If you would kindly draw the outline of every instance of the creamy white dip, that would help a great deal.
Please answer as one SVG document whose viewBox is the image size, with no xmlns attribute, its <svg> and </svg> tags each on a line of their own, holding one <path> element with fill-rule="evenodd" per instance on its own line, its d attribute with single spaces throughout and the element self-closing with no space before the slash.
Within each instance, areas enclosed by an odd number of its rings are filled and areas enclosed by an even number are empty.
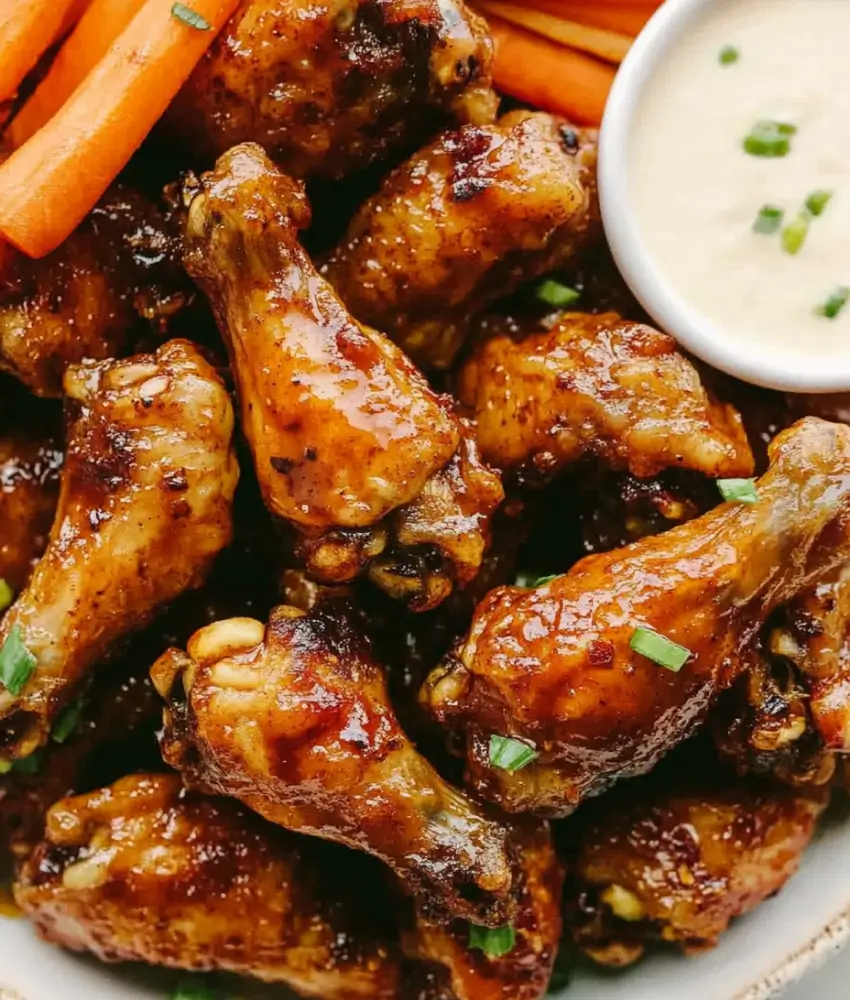
<svg viewBox="0 0 850 1000">
<path fill-rule="evenodd" d="M 807 353 L 850 354 L 850 300 L 832 320 L 817 312 L 844 286 L 850 287 L 850 0 L 717 0 L 658 67 L 643 96 L 629 142 L 629 184 L 642 235 L 652 259 L 685 300 L 726 331 L 756 344 Z M 771 159 L 747 154 L 742 143 L 760 121 L 796 126 L 787 155 Z M 772 233 L 754 232 L 754 223 L 765 205 L 784 210 L 782 225 Z M 805 229 L 807 239 L 794 255 L 783 248 L 782 229 L 792 223 Z M 804 205 L 815 191 L 833 192 L 821 214 L 813 218 Z M 721 53 L 731 48 L 735 52 L 722 60 Z"/>
</svg>

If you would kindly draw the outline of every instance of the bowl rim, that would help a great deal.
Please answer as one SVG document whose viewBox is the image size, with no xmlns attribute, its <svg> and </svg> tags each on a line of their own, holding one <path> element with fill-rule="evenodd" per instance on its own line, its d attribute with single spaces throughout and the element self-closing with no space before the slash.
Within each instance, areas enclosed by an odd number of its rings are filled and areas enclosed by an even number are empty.
<svg viewBox="0 0 850 1000">
<path fill-rule="evenodd" d="M 677 292 L 653 258 L 641 234 L 631 197 L 628 164 L 633 122 L 645 88 L 655 72 L 660 59 L 711 6 L 728 0 L 666 0 L 638 36 L 618 71 L 609 96 L 600 131 L 598 177 L 601 211 L 606 237 L 617 267 L 642 307 L 687 350 L 714 367 L 750 383 L 784 391 L 818 393 L 850 390 L 850 355 L 811 355 L 746 343 L 706 317 Z"/>
</svg>

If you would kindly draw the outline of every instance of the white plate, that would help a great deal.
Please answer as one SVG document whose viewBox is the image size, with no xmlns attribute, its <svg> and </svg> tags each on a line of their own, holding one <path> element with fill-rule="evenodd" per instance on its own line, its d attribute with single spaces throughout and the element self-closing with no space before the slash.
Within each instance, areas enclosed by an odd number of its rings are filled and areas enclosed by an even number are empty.
<svg viewBox="0 0 850 1000">
<path fill-rule="evenodd" d="M 767 1000 L 838 949 L 850 938 L 850 819 L 846 814 L 830 816 L 807 853 L 799 873 L 777 897 L 734 925 L 716 950 L 689 960 L 674 954 L 657 955 L 620 974 L 594 974 L 581 971 L 561 996 L 568 1000 Z M 106 967 L 67 954 L 37 941 L 24 921 L 0 918 L 0 1000 L 7 1000 L 2 989 L 19 994 L 22 1000 L 167 1000 L 172 977 L 131 968 Z M 269 988 L 256 995 L 271 998 L 290 997 L 286 990 Z"/>
</svg>

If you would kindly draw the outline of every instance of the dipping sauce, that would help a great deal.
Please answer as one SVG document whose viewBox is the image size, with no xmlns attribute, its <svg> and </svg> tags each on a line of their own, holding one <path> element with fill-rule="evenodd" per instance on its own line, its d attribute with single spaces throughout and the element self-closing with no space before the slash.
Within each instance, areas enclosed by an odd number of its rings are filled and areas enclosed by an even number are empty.
<svg viewBox="0 0 850 1000">
<path fill-rule="evenodd" d="M 764 349 L 807 354 L 850 355 L 850 0 L 716 0 L 660 62 L 642 97 L 629 140 L 629 189 L 647 251 L 680 295 L 730 337 L 746 339 Z"/>
</svg>

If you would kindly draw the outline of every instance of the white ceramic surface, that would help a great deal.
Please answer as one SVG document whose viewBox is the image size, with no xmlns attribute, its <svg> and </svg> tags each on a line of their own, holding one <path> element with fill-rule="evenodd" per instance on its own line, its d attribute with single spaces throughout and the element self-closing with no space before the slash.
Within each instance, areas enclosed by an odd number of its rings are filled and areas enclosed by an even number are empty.
<svg viewBox="0 0 850 1000">
<path fill-rule="evenodd" d="M 628 179 L 629 150 L 633 121 L 645 88 L 667 54 L 716 0 L 666 0 L 634 43 L 617 76 L 607 103 L 600 139 L 599 188 L 605 230 L 617 264 L 636 297 L 661 327 L 676 337 L 685 348 L 703 360 L 746 381 L 786 391 L 823 392 L 850 390 L 850 352 L 845 357 L 811 354 L 775 349 L 768 352 L 755 340 L 749 341 L 714 324 L 680 295 L 656 265 L 642 235 L 630 194 Z"/>
<path fill-rule="evenodd" d="M 597 974 L 582 969 L 558 1000 L 767 1000 L 836 951 L 850 938 L 850 817 L 845 809 L 843 815 L 831 814 L 807 854 L 800 872 L 777 897 L 734 926 L 716 950 L 688 960 L 675 954 L 658 955 L 621 974 Z M 0 999 L 4 988 L 18 993 L 23 1000 L 167 1000 L 171 978 L 127 968 L 109 968 L 78 959 L 35 940 L 25 921 L 0 919 Z M 289 998 L 287 991 L 264 988 L 251 997 Z"/>
</svg>

